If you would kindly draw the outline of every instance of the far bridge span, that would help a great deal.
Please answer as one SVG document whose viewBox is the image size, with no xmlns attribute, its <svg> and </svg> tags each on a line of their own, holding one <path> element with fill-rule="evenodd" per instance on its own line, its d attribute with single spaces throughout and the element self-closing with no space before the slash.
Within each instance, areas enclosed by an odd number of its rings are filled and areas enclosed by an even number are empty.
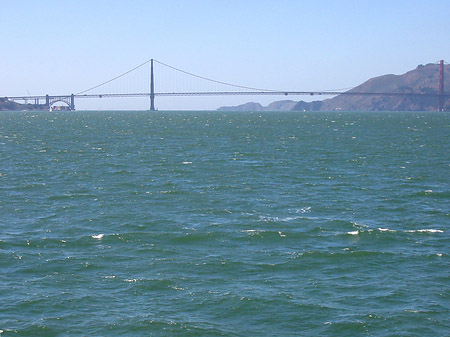
<svg viewBox="0 0 450 337">
<path fill-rule="evenodd" d="M 150 101 L 150 110 L 155 112 L 155 97 L 172 96 L 216 96 L 239 95 L 253 96 L 262 95 L 285 96 L 300 96 L 304 95 L 311 96 L 318 95 L 316 96 L 326 95 L 330 96 L 345 95 L 374 96 L 404 96 L 427 97 L 436 97 L 438 104 L 438 110 L 442 111 L 444 102 L 450 95 L 444 92 L 444 61 L 439 61 L 439 89 L 438 93 L 385 92 L 359 92 L 354 90 L 342 91 L 328 90 L 322 91 L 275 90 L 252 88 L 223 82 L 200 76 L 178 69 L 153 59 L 151 59 L 136 67 L 112 79 L 90 88 L 75 94 L 55 95 L 48 95 L 8 96 L 3 98 L 3 100 L 16 101 L 27 103 L 31 101 L 36 105 L 40 105 L 47 109 L 51 109 L 53 105 L 59 102 L 64 103 L 69 110 L 75 110 L 75 99 L 109 98 L 128 97 L 149 97 Z M 155 92 L 155 83 L 154 62 L 179 72 L 199 79 L 226 86 L 235 90 L 194 91 L 170 91 L 170 90 Z M 148 92 L 120 92 L 88 93 L 116 80 L 150 63 L 150 83 Z"/>
</svg>

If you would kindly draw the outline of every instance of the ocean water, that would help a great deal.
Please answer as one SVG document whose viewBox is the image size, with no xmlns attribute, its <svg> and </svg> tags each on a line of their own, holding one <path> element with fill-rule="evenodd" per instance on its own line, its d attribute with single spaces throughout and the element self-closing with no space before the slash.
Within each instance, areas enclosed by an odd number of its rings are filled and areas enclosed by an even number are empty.
<svg viewBox="0 0 450 337">
<path fill-rule="evenodd" d="M 450 114 L 441 112 L 405 113 L 296 112 L 270 113 L 174 112 L 0 112 L 0 336 L 450 336 L 450 202 Z"/>
</svg>

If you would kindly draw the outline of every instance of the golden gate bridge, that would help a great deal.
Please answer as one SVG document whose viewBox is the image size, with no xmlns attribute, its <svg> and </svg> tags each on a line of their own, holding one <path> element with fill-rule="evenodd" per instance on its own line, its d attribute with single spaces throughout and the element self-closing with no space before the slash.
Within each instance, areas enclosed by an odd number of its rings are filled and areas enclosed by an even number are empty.
<svg viewBox="0 0 450 337">
<path fill-rule="evenodd" d="M 110 98 L 141 97 L 148 97 L 150 100 L 150 111 L 155 111 L 155 97 L 182 96 L 211 96 L 244 95 L 249 96 L 262 95 L 285 96 L 297 96 L 306 95 L 310 96 L 321 95 L 335 96 L 340 95 L 375 96 L 403 96 L 426 97 L 436 97 L 438 110 L 442 112 L 445 100 L 450 96 L 450 94 L 444 92 L 444 61 L 442 60 L 438 63 L 439 67 L 439 88 L 437 93 L 391 92 L 363 92 L 352 90 L 343 91 L 339 90 L 306 91 L 290 90 L 282 90 L 264 89 L 238 85 L 220 81 L 194 74 L 174 67 L 154 59 L 151 59 L 109 80 L 74 94 L 58 95 L 42 95 L 8 96 L 1 99 L 5 101 L 23 102 L 27 103 L 30 101 L 46 109 L 50 109 L 58 102 L 63 103 L 67 106 L 67 110 L 75 110 L 75 99 Z M 168 88 L 155 91 L 155 74 L 154 67 L 156 64 L 172 71 L 186 75 L 188 77 L 221 86 L 221 89 L 211 90 L 175 90 Z M 139 91 L 130 92 L 107 90 L 107 86 L 149 65 L 149 74 L 145 76 L 147 83 L 143 85 L 147 88 Z"/>
</svg>

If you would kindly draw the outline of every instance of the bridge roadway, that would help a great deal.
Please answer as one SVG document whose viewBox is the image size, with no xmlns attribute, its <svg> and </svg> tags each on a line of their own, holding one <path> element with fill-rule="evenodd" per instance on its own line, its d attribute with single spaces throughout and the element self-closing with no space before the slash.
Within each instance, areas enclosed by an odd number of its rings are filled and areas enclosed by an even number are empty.
<svg viewBox="0 0 450 337">
<path fill-rule="evenodd" d="M 69 108 L 69 110 L 75 110 L 75 98 L 97 98 L 144 97 L 149 97 L 151 101 L 151 110 L 155 110 L 154 105 L 154 96 L 214 96 L 237 95 L 263 95 L 292 96 L 308 95 L 310 96 L 319 95 L 317 96 L 326 95 L 332 96 L 343 95 L 378 96 L 403 96 L 426 97 L 435 97 L 441 100 L 450 97 L 450 93 L 443 93 L 442 95 L 430 93 L 403 93 L 393 92 L 389 93 L 385 92 L 366 92 L 348 91 L 344 92 L 336 91 L 268 91 L 222 91 L 200 92 L 181 92 L 127 93 L 86 94 L 57 95 L 13 96 L 3 97 L 4 100 L 19 101 L 27 102 L 32 101 L 37 105 L 42 105 L 49 109 L 55 102 L 64 102 Z M 45 104 L 40 104 L 40 100 L 44 100 Z"/>
<path fill-rule="evenodd" d="M 348 91 L 344 92 L 336 91 L 213 91 L 209 92 L 154 92 L 155 96 L 214 96 L 235 95 L 271 95 L 286 96 L 290 95 L 293 96 L 308 95 L 312 96 L 317 95 L 327 95 L 331 96 L 344 95 L 379 96 L 409 96 L 432 97 L 438 97 L 439 93 L 423 93 L 375 92 L 366 92 Z M 31 101 L 44 100 L 48 98 L 51 100 L 59 99 L 82 98 L 102 98 L 125 97 L 148 97 L 152 94 L 147 92 L 148 93 L 116 93 L 94 94 L 53 95 L 15 96 L 7 96 L 1 98 L 14 101 Z M 450 97 L 450 93 L 444 93 L 443 96 Z"/>
</svg>

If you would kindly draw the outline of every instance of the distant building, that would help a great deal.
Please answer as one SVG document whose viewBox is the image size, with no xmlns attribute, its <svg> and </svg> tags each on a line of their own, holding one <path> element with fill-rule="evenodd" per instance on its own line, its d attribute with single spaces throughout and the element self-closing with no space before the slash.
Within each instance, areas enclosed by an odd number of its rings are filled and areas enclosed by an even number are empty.
<svg viewBox="0 0 450 337">
<path fill-rule="evenodd" d="M 51 106 L 49 110 L 52 111 L 69 111 L 72 109 L 68 106 Z"/>
</svg>

